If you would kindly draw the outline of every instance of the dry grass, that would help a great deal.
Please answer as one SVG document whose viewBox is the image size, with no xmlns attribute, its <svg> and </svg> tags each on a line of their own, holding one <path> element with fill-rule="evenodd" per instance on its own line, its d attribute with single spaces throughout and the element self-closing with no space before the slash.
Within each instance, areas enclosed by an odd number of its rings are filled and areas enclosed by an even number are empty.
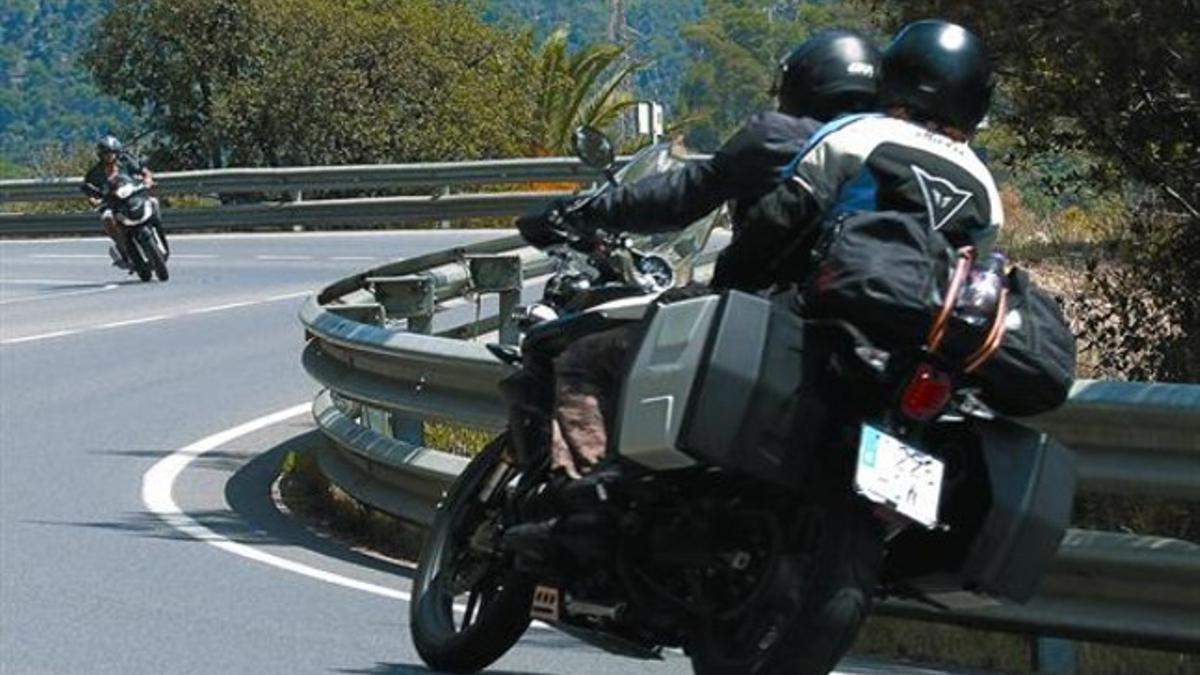
<svg viewBox="0 0 1200 675">
<path fill-rule="evenodd" d="M 999 236 L 999 246 L 1011 256 L 1029 262 L 1052 258 L 1060 261 L 1075 257 L 1081 258 L 1090 247 L 1114 240 L 1126 229 L 1126 211 L 1116 200 L 1101 200 L 1087 208 L 1073 206 L 1048 215 L 1039 215 L 1023 205 L 1017 192 L 1008 185 L 1001 189 L 1001 200 L 1004 208 L 1005 222 Z"/>
<path fill-rule="evenodd" d="M 280 467 L 279 492 L 284 505 L 305 524 L 328 534 L 352 547 L 362 547 L 392 558 L 404 560 L 417 560 L 424 534 L 423 530 L 361 503 L 329 481 L 321 471 L 316 458 L 319 446 L 330 442 L 322 436 L 314 435 L 311 443 L 286 455 Z"/>
<path fill-rule="evenodd" d="M 853 652 L 908 663 L 933 663 L 1005 673 L 1032 673 L 1032 637 L 1024 635 L 874 616 L 867 621 L 853 648 Z M 1079 672 L 1086 675 L 1200 675 L 1200 661 L 1195 654 L 1175 653 L 1095 643 L 1083 642 L 1078 645 Z"/>
<path fill-rule="evenodd" d="M 444 422 L 426 421 L 424 425 L 425 444 L 429 447 L 460 456 L 472 457 L 497 435 L 495 431 Z"/>
</svg>

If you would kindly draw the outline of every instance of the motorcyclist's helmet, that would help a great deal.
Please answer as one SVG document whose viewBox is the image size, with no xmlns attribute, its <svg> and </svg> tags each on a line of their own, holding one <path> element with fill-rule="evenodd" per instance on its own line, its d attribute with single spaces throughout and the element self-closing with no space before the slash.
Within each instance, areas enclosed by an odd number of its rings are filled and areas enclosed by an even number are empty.
<svg viewBox="0 0 1200 675">
<path fill-rule="evenodd" d="M 122 145 L 118 139 L 112 135 L 105 135 L 99 139 L 96 146 L 97 156 L 102 159 L 106 153 L 110 153 L 119 154 L 122 150 Z"/>
<path fill-rule="evenodd" d="M 923 20 L 909 24 L 900 30 L 884 51 L 879 86 L 880 103 L 885 108 L 901 106 L 918 118 L 940 123 L 968 133 L 972 132 L 982 120 L 989 107 L 994 86 L 991 67 L 986 51 L 978 38 L 961 26 L 940 20 Z"/>
<path fill-rule="evenodd" d="M 854 31 L 838 29 L 831 29 L 816 33 L 794 50 L 780 62 L 775 93 L 778 97 L 780 112 L 797 117 L 811 117 L 820 121 L 827 121 L 840 114 L 876 109 L 877 75 L 880 62 L 880 52 L 870 39 Z"/>
</svg>

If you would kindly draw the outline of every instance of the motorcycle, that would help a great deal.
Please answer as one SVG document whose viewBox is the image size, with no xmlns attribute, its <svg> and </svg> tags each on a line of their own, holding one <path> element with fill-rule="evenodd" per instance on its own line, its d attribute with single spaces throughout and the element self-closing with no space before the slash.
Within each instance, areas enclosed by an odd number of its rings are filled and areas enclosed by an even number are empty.
<svg viewBox="0 0 1200 675">
<path fill-rule="evenodd" d="M 1069 523 L 1074 487 L 1074 455 L 1048 436 L 992 414 L 941 364 L 924 353 L 885 353 L 844 321 L 807 319 L 796 312 L 787 294 L 766 297 L 730 291 L 656 303 L 661 292 L 685 281 L 721 214 L 711 215 L 677 234 L 642 237 L 572 228 L 570 206 L 560 219 L 564 243 L 546 249 L 559 262 L 540 302 L 524 310 L 521 346 L 488 345 L 497 357 L 517 368 L 501 385 L 512 412 L 509 427 L 473 459 L 443 498 L 421 552 L 410 605 L 411 638 L 423 660 L 434 670 L 468 673 L 484 669 L 511 648 L 535 619 L 612 653 L 639 659 L 662 659 L 665 649 L 682 648 L 699 674 L 824 673 L 835 667 L 878 598 L 892 596 L 946 609 L 1025 601 L 1033 594 Z M 558 487 L 554 510 L 539 507 L 554 478 L 545 446 L 553 397 L 553 358 L 576 338 L 635 320 L 644 326 L 619 398 L 607 465 L 619 468 L 612 479 L 583 479 Z M 647 147 L 614 176 L 611 145 L 600 133 L 584 129 L 576 133 L 577 155 L 610 177 L 577 205 L 621 182 L 679 166 L 666 145 Z"/>
<path fill-rule="evenodd" d="M 126 230 L 127 265 L 144 282 L 149 281 L 152 274 L 160 281 L 167 281 L 170 275 L 165 262 L 169 256 L 169 249 L 161 223 L 161 215 L 158 200 L 149 195 L 149 187 L 142 181 L 130 176 L 119 174 L 110 182 L 108 191 L 103 195 L 95 210 L 99 211 L 110 210 L 116 222 Z"/>
</svg>

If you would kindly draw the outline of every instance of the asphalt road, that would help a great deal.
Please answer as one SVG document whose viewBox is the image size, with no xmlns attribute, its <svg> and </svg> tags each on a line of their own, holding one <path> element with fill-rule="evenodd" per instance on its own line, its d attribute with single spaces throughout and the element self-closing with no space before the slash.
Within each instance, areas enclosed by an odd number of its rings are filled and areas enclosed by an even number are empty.
<svg viewBox="0 0 1200 675">
<path fill-rule="evenodd" d="M 280 457 L 314 430 L 303 406 L 317 391 L 298 363 L 303 337 L 296 313 L 307 294 L 338 278 L 384 262 L 497 235 L 493 232 L 407 232 L 403 233 L 174 236 L 170 282 L 139 282 L 110 267 L 100 239 L 0 241 L 0 673 L 426 673 L 408 640 L 406 596 L 409 568 L 353 551 L 308 532 L 275 509 L 268 490 Z M 535 629 L 495 668 L 507 673 L 687 673 L 687 663 L 677 655 L 654 665 L 612 657 L 550 630 Z M 842 673 L 897 672 L 887 664 L 846 664 Z"/>
</svg>

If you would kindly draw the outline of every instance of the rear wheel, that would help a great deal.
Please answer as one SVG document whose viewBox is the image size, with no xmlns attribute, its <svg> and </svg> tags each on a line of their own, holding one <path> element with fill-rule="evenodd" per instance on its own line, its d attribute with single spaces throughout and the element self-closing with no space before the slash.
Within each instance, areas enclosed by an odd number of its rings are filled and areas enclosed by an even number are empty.
<svg viewBox="0 0 1200 675">
<path fill-rule="evenodd" d="M 775 572 L 780 590 L 769 594 L 770 601 L 743 616 L 713 624 L 699 635 L 689 652 L 697 675 L 823 675 L 831 671 L 850 646 L 871 609 L 882 563 L 883 538 L 881 529 L 860 499 L 852 495 L 849 485 L 840 480 L 827 480 L 815 505 L 812 523 L 793 551 L 783 554 Z"/>
<path fill-rule="evenodd" d="M 421 552 L 410 604 L 410 619 L 413 643 L 423 660 L 435 670 L 459 673 L 480 671 L 505 654 L 527 629 L 533 589 L 533 580 L 513 569 L 511 557 L 497 551 L 504 488 L 518 473 L 504 458 L 510 441 L 506 433 L 496 438 L 472 461 L 450 489 L 438 511 Z"/>
</svg>

